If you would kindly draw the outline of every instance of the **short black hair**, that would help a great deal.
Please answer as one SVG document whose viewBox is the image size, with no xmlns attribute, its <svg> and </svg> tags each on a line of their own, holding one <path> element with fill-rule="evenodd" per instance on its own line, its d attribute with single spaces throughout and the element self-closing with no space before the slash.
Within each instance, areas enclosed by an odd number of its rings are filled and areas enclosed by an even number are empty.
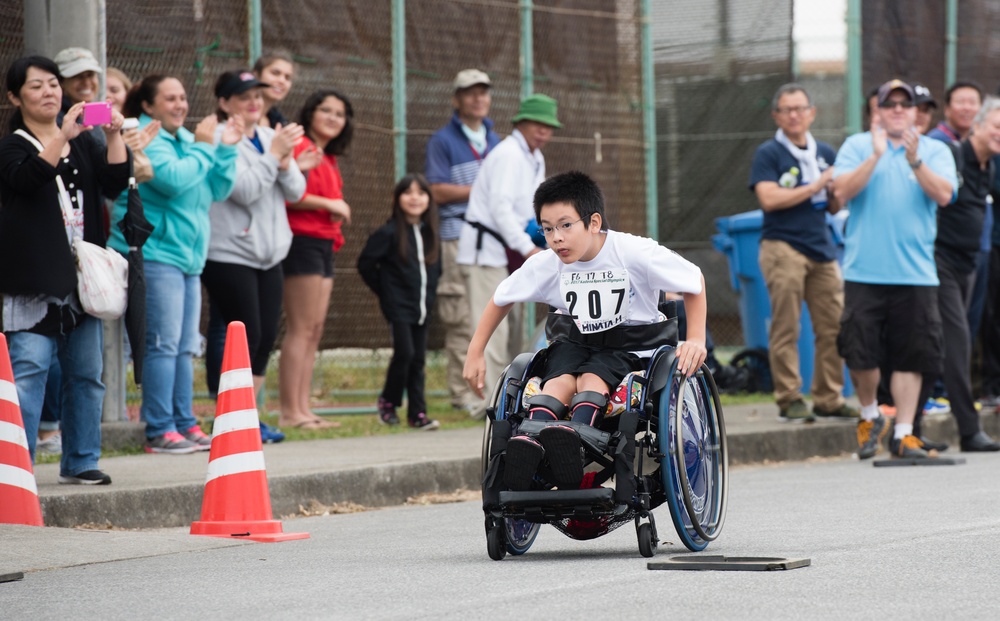
<svg viewBox="0 0 1000 621">
<path fill-rule="evenodd" d="M 604 198 L 601 189 L 593 179 L 581 171 L 571 171 L 555 175 L 544 181 L 537 189 L 534 195 L 534 207 L 537 223 L 541 223 L 541 208 L 546 205 L 563 202 L 573 205 L 579 216 L 589 224 L 592 214 L 599 214 L 601 218 L 601 229 L 606 228 L 606 220 L 604 210 Z"/>
<path fill-rule="evenodd" d="M 21 97 L 21 90 L 26 82 L 28 70 L 33 67 L 52 74 L 61 82 L 63 78 L 60 73 L 58 65 L 52 60 L 44 56 L 34 55 L 16 59 L 9 67 L 6 76 L 6 88 L 8 92 L 19 98 Z M 24 123 L 20 107 L 17 107 L 9 120 L 9 131 L 13 132 L 22 127 Z"/>
<path fill-rule="evenodd" d="M 957 90 L 961 88 L 971 88 L 978 92 L 980 102 L 982 102 L 984 97 L 984 92 L 982 86 L 976 82 L 967 80 L 965 81 L 957 81 L 949 86 L 945 92 L 944 99 L 946 105 L 950 105 L 952 95 Z"/>
</svg>

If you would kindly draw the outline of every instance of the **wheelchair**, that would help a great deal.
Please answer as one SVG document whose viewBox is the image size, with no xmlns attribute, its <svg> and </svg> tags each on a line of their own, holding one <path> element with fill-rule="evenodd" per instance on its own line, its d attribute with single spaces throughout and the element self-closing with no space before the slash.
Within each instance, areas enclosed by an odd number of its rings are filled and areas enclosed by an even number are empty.
<svg viewBox="0 0 1000 621">
<path fill-rule="evenodd" d="M 659 540 L 652 509 L 666 502 L 675 529 L 682 543 L 691 551 L 701 551 L 720 534 L 726 513 L 728 480 L 728 454 L 723 414 L 714 378 L 704 364 L 690 379 L 678 371 L 674 351 L 677 342 L 675 317 L 667 320 L 643 374 L 629 374 L 624 387 L 624 410 L 615 416 L 606 416 L 597 428 L 566 420 L 550 421 L 576 429 L 583 447 L 587 489 L 556 490 L 540 468 L 529 491 L 506 490 L 502 479 L 507 441 L 518 434 L 532 434 L 550 422 L 527 419 L 525 390 L 533 376 L 542 376 L 548 349 L 520 354 L 508 366 L 494 387 L 487 411 L 482 449 L 482 492 L 488 555 L 494 560 L 527 553 L 543 524 L 550 524 L 570 538 L 581 540 L 597 538 L 629 522 L 634 522 L 641 556 L 654 557 Z M 565 329 L 565 321 L 554 320 L 551 312 L 545 329 L 551 335 Z M 614 488 L 602 485 L 615 477 Z M 549 328 L 561 322 L 563 328 Z"/>
</svg>

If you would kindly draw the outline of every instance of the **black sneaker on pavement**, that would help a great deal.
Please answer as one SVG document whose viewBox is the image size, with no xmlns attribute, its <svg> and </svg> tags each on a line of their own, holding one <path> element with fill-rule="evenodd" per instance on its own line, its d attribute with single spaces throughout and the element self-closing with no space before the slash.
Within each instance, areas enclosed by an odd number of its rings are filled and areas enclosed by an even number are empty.
<svg viewBox="0 0 1000 621">
<path fill-rule="evenodd" d="M 815 417 L 809 410 L 806 404 L 801 398 L 790 403 L 788 406 L 780 408 L 779 415 L 779 419 L 786 422 L 801 422 L 810 423 L 816 421 Z"/>
<path fill-rule="evenodd" d="M 857 425 L 857 438 L 859 447 L 858 454 L 859 459 L 865 459 L 873 457 L 881 451 L 881 442 L 888 431 L 888 426 L 886 418 L 880 414 L 876 419 L 870 421 L 864 420 L 859 421 Z"/>
<path fill-rule="evenodd" d="M 177 432 L 173 431 L 151 438 L 147 438 L 147 443 L 144 450 L 148 453 L 181 454 L 188 454 L 199 450 L 198 446 Z"/>
<path fill-rule="evenodd" d="M 889 443 L 889 447 L 893 457 L 900 458 L 930 458 L 937 457 L 937 451 L 927 451 L 923 449 L 920 439 L 912 435 L 907 435 L 902 438 L 893 438 Z"/>
<path fill-rule="evenodd" d="M 425 413 L 421 412 L 414 418 L 408 419 L 408 425 L 412 428 L 424 430 L 433 430 L 437 429 L 441 426 L 437 420 L 429 419 Z"/>
<path fill-rule="evenodd" d="M 111 480 L 110 476 L 96 469 L 82 472 L 75 475 L 64 475 L 60 474 L 58 481 L 61 484 L 92 485 L 111 485 Z"/>
<path fill-rule="evenodd" d="M 971 436 L 961 438 L 960 445 L 962 452 L 991 452 L 1000 451 L 1000 443 L 997 442 L 983 431 L 979 431 Z"/>
</svg>

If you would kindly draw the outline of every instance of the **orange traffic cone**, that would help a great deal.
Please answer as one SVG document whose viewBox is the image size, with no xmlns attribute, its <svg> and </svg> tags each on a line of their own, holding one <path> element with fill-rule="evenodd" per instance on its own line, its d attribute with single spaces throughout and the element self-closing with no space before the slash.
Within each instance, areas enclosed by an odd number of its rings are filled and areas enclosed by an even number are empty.
<svg viewBox="0 0 1000 621">
<path fill-rule="evenodd" d="M 42 515 L 29 451 L 5 336 L 0 332 L 0 523 L 43 526 Z"/>
<path fill-rule="evenodd" d="M 232 322 L 228 326 L 206 484 L 200 521 L 192 522 L 190 533 L 194 535 L 241 538 L 262 542 L 273 542 L 309 538 L 309 533 L 283 533 L 281 521 L 273 519 L 265 466 L 245 328 L 243 322 Z"/>
</svg>

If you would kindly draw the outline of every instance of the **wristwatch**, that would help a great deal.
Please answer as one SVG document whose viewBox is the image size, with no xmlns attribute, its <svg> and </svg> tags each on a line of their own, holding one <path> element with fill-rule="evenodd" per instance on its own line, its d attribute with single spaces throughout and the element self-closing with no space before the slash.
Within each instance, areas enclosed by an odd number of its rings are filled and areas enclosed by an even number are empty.
<svg viewBox="0 0 1000 621">
<path fill-rule="evenodd" d="M 917 169 L 923 164 L 922 159 L 918 158 L 913 162 L 908 162 L 911 169 L 915 170 Z"/>
</svg>

